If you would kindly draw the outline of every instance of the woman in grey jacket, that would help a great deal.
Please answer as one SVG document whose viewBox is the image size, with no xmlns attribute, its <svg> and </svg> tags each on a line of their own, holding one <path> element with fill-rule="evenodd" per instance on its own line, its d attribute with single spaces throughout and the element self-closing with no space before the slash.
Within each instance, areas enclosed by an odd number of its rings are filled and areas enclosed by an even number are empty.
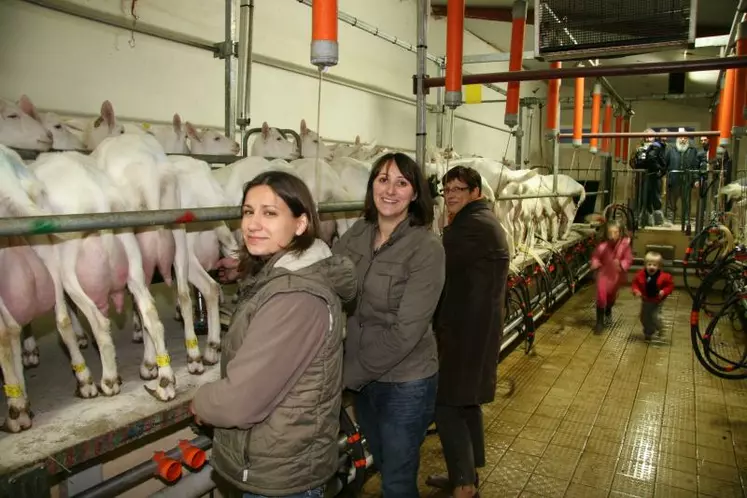
<svg viewBox="0 0 747 498">
<path fill-rule="evenodd" d="M 382 156 L 373 166 L 368 182 L 364 208 L 364 218 L 351 227 L 333 248 L 333 252 L 350 257 L 355 265 L 358 278 L 358 294 L 354 309 L 349 311 L 343 373 L 343 385 L 357 392 L 355 406 L 357 419 L 368 442 L 376 465 L 381 473 L 383 497 L 418 498 L 417 477 L 419 465 L 419 450 L 433 416 L 437 384 L 438 356 L 431 321 L 444 284 L 445 274 L 445 255 L 440 241 L 428 228 L 433 220 L 433 202 L 425 177 L 415 162 L 405 154 L 395 153 Z"/>
</svg>

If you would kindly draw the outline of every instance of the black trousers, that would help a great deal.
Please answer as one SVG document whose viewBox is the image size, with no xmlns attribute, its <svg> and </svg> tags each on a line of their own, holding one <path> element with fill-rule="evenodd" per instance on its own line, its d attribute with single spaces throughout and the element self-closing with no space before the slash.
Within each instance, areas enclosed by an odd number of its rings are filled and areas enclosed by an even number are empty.
<svg viewBox="0 0 747 498">
<path fill-rule="evenodd" d="M 480 405 L 458 407 L 436 404 L 435 419 L 445 458 L 450 482 L 455 487 L 475 484 L 477 475 L 476 469 L 485 467 L 485 445 L 482 412 Z"/>
</svg>

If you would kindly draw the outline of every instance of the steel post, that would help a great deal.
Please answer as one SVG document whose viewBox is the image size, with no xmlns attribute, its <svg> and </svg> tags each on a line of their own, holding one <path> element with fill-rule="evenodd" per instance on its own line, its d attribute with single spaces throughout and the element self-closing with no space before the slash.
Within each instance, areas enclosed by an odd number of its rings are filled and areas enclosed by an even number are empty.
<svg viewBox="0 0 747 498">
<path fill-rule="evenodd" d="M 235 28 L 235 5 L 234 0 L 225 0 L 225 40 L 223 45 L 224 67 L 224 86 L 225 108 L 225 136 L 233 140 L 235 138 L 236 108 L 234 97 L 235 93 L 234 46 L 233 48 Z"/>
<path fill-rule="evenodd" d="M 240 9 L 240 28 L 238 54 L 239 62 L 238 76 L 237 101 L 238 114 L 237 123 L 239 127 L 241 135 L 240 143 L 242 143 L 246 129 L 251 123 L 251 88 L 252 66 L 253 30 L 254 12 L 254 0 L 241 0 Z M 247 150 L 243 154 L 248 155 Z"/>
<path fill-rule="evenodd" d="M 417 44 L 416 83 L 416 161 L 425 174 L 426 166 L 426 143 L 427 135 L 426 122 L 427 118 L 426 99 L 424 81 L 426 75 L 427 35 L 428 18 L 430 9 L 430 0 L 417 0 Z"/>
</svg>

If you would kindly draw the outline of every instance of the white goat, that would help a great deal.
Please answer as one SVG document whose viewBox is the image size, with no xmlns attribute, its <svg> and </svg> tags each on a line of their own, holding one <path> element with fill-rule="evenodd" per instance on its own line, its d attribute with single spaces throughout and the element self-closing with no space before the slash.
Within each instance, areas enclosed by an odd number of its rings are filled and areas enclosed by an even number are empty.
<svg viewBox="0 0 747 498">
<path fill-rule="evenodd" d="M 37 121 L 22 110 L 20 106 L 7 100 L 0 99 L 0 144 L 21 149 L 41 151 L 46 151 L 50 149 L 52 145 L 52 135 Z M 31 103 L 25 95 L 21 97 L 21 104 Z"/>
<path fill-rule="evenodd" d="M 163 343 L 163 326 L 159 319 L 151 296 L 145 287 L 150 282 L 156 266 L 168 285 L 171 281 L 171 271 L 172 265 L 176 276 L 178 301 L 183 314 L 189 364 L 200 364 L 201 360 L 194 331 L 193 308 L 188 282 L 189 260 L 184 224 L 175 224 L 168 227 L 139 228 L 135 231 L 141 257 L 137 264 L 128 250 L 128 258 L 142 275 L 143 287 L 130 288 L 135 299 L 140 302 L 141 320 L 149 335 L 145 337 L 145 352 L 140 374 L 145 379 L 153 378 L 157 375 L 162 379 L 162 383 L 173 392 L 173 374 L 166 358 Z M 171 209 L 180 209 L 179 189 L 175 169 L 154 137 L 147 135 L 126 134 L 104 140 L 91 155 L 100 169 L 106 172 L 127 203 L 124 210 L 129 211 Z M 205 363 L 212 364 L 217 363 L 220 344 L 209 344 L 204 357 Z M 139 331 L 135 330 L 134 340 L 139 339 Z M 197 366 L 190 366 L 190 371 L 194 371 Z M 151 344 L 150 339 L 161 343 Z M 167 378 L 166 373 L 172 376 Z"/>
<path fill-rule="evenodd" d="M 57 150 L 84 150 L 85 148 L 82 141 L 71 131 L 71 127 L 56 114 L 51 112 L 42 114 L 38 112 L 30 98 L 24 95 L 18 102 L 19 108 L 25 113 L 41 124 L 51 136 L 52 140 L 52 149 Z"/>
<path fill-rule="evenodd" d="M 0 368 L 3 374 L 5 391 L 8 398 L 9 414 L 4 427 L 12 433 L 30 428 L 31 424 L 28 397 L 25 384 L 20 341 L 22 327 L 28 324 L 35 318 L 54 308 L 57 328 L 70 354 L 71 361 L 78 383 L 78 393 L 83 397 L 95 396 L 97 391 L 77 343 L 70 312 L 66 304 L 59 270 L 61 266 L 56 248 L 47 235 L 26 237 L 0 237 L 0 273 L 4 276 L 0 281 Z M 0 145 L 0 217 L 13 216 L 33 216 L 48 215 L 49 211 L 38 206 L 46 204 L 46 193 L 43 186 L 24 165 L 20 157 L 7 147 Z M 54 238 L 69 238 L 65 233 Z"/>
<path fill-rule="evenodd" d="M 78 131 L 82 132 L 82 140 L 87 150 L 92 151 L 106 138 L 121 135 L 125 133 L 124 126 L 118 122 L 112 105 L 109 100 L 105 100 L 102 104 L 99 117 L 81 122 L 81 120 L 71 120 L 66 123 L 69 127 Z"/>
<path fill-rule="evenodd" d="M 260 134 L 254 140 L 251 150 L 251 156 L 255 156 L 267 158 L 276 158 L 288 160 L 298 159 L 299 152 L 295 143 L 290 141 L 284 136 L 280 132 L 277 128 L 269 127 L 268 122 L 263 122 Z"/>
<path fill-rule="evenodd" d="M 199 131 L 188 121 L 186 123 L 186 129 L 190 142 L 190 150 L 192 154 L 235 155 L 240 152 L 241 147 L 237 142 L 214 130 L 206 129 Z"/>
<path fill-rule="evenodd" d="M 142 131 L 153 136 L 159 143 L 167 153 L 178 154 L 189 154 L 190 150 L 187 144 L 187 139 L 188 135 L 186 125 L 182 123 L 180 115 L 176 112 L 173 116 L 171 126 L 154 126 L 147 123 L 142 123 L 140 127 Z"/>
</svg>

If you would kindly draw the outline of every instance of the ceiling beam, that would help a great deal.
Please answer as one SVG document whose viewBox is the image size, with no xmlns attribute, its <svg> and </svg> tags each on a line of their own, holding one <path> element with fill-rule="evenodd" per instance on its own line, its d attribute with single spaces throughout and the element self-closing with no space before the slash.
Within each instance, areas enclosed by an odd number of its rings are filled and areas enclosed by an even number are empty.
<svg viewBox="0 0 747 498">
<path fill-rule="evenodd" d="M 467 6 L 465 9 L 465 18 L 505 22 L 512 22 L 512 11 L 511 7 L 471 7 Z M 698 25 L 696 28 L 696 37 L 705 37 L 725 35 L 729 35 L 729 26 L 713 25 Z M 446 5 L 432 5 L 432 14 L 437 17 L 446 17 L 447 8 Z M 529 9 L 527 15 L 527 25 L 534 25 L 534 9 Z M 635 24 L 629 25 L 621 23 L 620 28 L 634 28 Z"/>
<path fill-rule="evenodd" d="M 512 22 L 512 7 L 471 7 L 467 6 L 465 9 L 465 18 L 470 19 L 477 19 L 495 21 Z M 446 17 L 447 9 L 446 5 L 432 5 L 432 14 L 437 17 Z M 534 13 L 533 9 L 529 9 L 527 15 L 526 24 L 530 25 L 534 25 Z"/>
</svg>

